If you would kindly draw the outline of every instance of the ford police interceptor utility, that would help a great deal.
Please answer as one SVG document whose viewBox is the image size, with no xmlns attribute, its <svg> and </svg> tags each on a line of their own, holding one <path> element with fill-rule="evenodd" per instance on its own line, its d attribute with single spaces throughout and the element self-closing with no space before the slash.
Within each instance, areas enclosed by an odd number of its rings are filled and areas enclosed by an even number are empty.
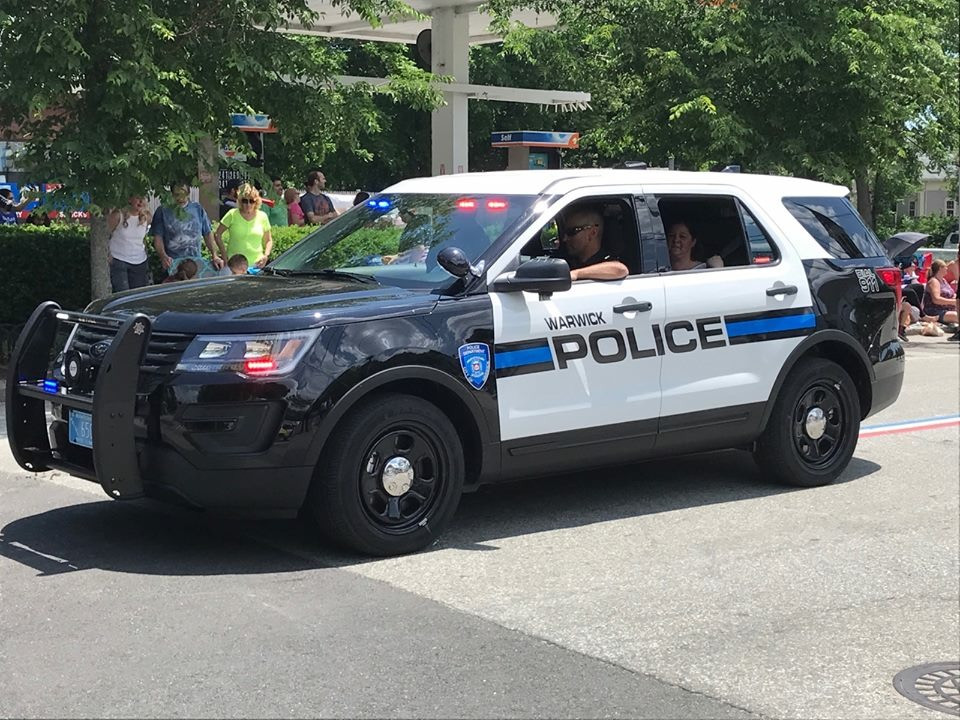
<svg viewBox="0 0 960 720">
<path fill-rule="evenodd" d="M 629 170 L 573 170 L 453 175 L 403 181 L 319 229 L 268 265 L 262 274 L 190 281 L 124 292 L 93 303 L 81 314 L 45 302 L 34 311 L 16 345 L 7 386 L 7 426 L 14 457 L 28 471 L 58 469 L 99 483 L 113 498 L 171 498 L 195 507 L 306 515 L 332 540 L 364 553 L 388 556 L 428 545 L 451 520 L 463 490 L 512 478 L 631 462 L 645 457 L 735 447 L 752 451 L 766 477 L 805 487 L 829 483 L 846 467 L 855 449 L 861 420 L 893 403 L 901 388 L 905 356 L 897 336 L 899 274 L 838 186 L 784 177 Z M 572 227 L 566 219 L 587 208 L 602 238 L 600 258 L 623 262 L 629 274 L 614 281 L 571 280 L 567 242 L 586 226 Z M 680 271 L 671 269 L 667 230 L 681 220 L 695 237 L 693 260 L 711 259 L 710 266 Z"/>
</svg>

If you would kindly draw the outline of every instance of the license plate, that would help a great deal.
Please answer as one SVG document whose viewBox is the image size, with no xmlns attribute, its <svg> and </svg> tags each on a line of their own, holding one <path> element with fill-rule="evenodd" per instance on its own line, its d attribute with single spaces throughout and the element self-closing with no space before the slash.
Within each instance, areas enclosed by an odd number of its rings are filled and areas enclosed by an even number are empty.
<svg viewBox="0 0 960 720">
<path fill-rule="evenodd" d="M 92 449 L 93 442 L 92 431 L 92 414 L 70 408 L 68 422 L 68 442 L 81 446 Z"/>
</svg>

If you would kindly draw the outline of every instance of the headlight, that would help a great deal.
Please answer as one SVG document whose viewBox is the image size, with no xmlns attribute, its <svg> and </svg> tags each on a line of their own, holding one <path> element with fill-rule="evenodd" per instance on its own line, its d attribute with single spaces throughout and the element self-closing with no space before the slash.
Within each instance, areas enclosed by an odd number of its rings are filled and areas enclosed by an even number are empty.
<svg viewBox="0 0 960 720">
<path fill-rule="evenodd" d="M 267 376 L 284 374 L 293 369 L 311 347 L 320 333 L 320 329 L 284 333 L 236 336 L 210 335 L 196 337 L 187 348 L 176 368 L 177 371 L 196 372 L 234 372 L 251 376 Z"/>
</svg>

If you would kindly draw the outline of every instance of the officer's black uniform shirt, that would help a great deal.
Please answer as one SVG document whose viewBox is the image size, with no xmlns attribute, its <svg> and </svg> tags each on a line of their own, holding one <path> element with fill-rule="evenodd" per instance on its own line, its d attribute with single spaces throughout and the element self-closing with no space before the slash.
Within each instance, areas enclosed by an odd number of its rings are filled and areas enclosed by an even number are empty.
<svg viewBox="0 0 960 720">
<path fill-rule="evenodd" d="M 561 257 L 566 260 L 571 270 L 575 270 L 605 262 L 611 261 L 616 262 L 622 262 L 620 256 L 609 249 L 601 246 L 598 252 L 586 260 L 581 262 L 576 258 L 569 255 L 565 252 L 561 254 Z"/>
</svg>

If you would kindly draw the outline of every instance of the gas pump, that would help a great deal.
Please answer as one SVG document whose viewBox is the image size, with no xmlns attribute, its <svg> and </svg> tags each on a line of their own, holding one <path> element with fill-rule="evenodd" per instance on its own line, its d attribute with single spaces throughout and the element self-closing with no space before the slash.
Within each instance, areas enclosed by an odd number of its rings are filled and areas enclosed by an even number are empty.
<svg viewBox="0 0 960 720">
<path fill-rule="evenodd" d="M 579 148 L 579 132 L 528 131 L 502 131 L 491 134 L 491 147 L 504 147 L 508 149 L 507 170 L 546 169 L 558 169 L 562 167 L 562 151 Z"/>
</svg>

